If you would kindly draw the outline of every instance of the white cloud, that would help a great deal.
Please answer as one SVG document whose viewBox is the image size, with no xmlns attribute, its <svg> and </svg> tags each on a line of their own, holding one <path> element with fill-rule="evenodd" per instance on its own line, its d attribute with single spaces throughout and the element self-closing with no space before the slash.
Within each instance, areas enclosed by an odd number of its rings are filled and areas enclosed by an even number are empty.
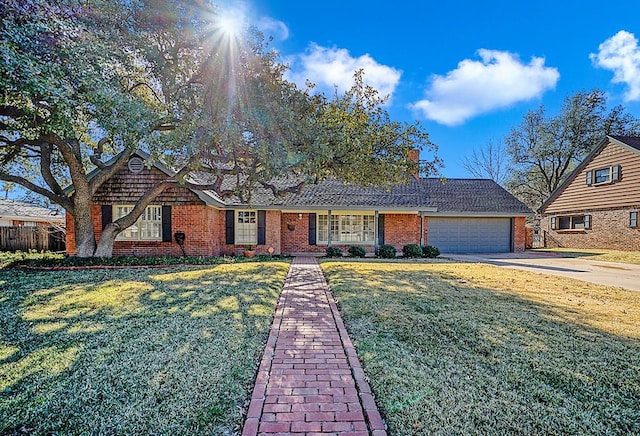
<svg viewBox="0 0 640 436">
<path fill-rule="evenodd" d="M 287 60 L 291 68 L 287 75 L 289 80 L 301 86 L 308 80 L 317 85 L 317 90 L 332 95 L 336 87 L 340 93 L 348 90 L 354 83 L 353 77 L 355 70 L 364 69 L 364 82 L 379 91 L 382 96 L 392 95 L 400 81 L 401 71 L 389 66 L 383 65 L 377 62 L 368 53 L 358 57 L 352 57 L 348 50 L 339 48 L 326 48 L 312 43 L 304 53 L 290 57 Z"/>
<path fill-rule="evenodd" d="M 633 34 L 626 31 L 619 31 L 619 32 L 599 45 L 599 53 L 589 55 L 595 66 L 605 69 L 613 71 L 614 75 L 612 83 L 625 83 L 628 88 L 624 96 L 627 101 L 640 100 L 640 48 L 638 45 L 638 41 Z"/>
<path fill-rule="evenodd" d="M 266 36 L 273 36 L 275 39 L 283 41 L 289 38 L 289 30 L 287 26 L 284 22 L 268 17 L 261 17 L 258 21 L 256 27 Z"/>
<path fill-rule="evenodd" d="M 449 72 L 444 76 L 434 74 L 430 88 L 426 90 L 426 98 L 410 105 L 427 118 L 446 125 L 458 125 L 477 115 L 541 96 L 544 92 L 555 87 L 560 75 L 556 68 L 546 67 L 544 58 L 533 57 L 528 64 L 521 63 L 517 55 L 508 52 L 482 49 L 478 50 L 481 61 L 466 59 L 460 62 L 455 70 Z"/>
</svg>

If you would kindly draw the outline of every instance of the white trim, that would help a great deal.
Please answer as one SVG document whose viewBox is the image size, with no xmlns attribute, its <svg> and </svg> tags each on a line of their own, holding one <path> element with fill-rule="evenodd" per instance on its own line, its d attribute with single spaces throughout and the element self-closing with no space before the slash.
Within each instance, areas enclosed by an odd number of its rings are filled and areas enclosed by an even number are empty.
<svg viewBox="0 0 640 436">
<path fill-rule="evenodd" d="M 423 217 L 451 217 L 453 218 L 458 217 L 463 218 L 461 217 L 496 218 L 508 218 L 525 217 L 531 214 L 523 213 L 516 213 L 508 214 L 496 212 L 495 213 L 477 212 L 451 212 L 431 213 L 425 212 Z"/>
<path fill-rule="evenodd" d="M 367 213 L 360 211 L 337 211 L 331 210 L 326 213 L 320 213 L 316 214 L 316 245 L 329 245 L 333 244 L 344 245 L 359 245 L 374 246 L 376 242 L 376 236 L 377 228 L 375 214 Z M 360 227 L 353 232 L 348 232 L 344 219 L 340 219 L 347 216 L 356 217 L 366 217 L 373 221 L 368 223 L 369 226 L 373 225 L 373 227 L 366 231 L 367 234 L 372 234 L 372 240 L 363 240 L 365 234 L 365 223 L 363 218 L 359 220 L 360 222 L 356 224 Z M 321 231 L 327 233 L 327 239 L 321 238 L 321 234 L 320 217 L 327 216 L 326 230 Z M 338 230 L 338 240 L 334 239 L 336 235 L 332 235 L 332 223 L 335 218 L 337 220 Z M 351 240 L 347 241 L 340 239 L 340 236 L 350 234 L 361 238 L 361 240 Z"/>
<path fill-rule="evenodd" d="M 590 186 L 595 186 L 608 185 L 613 183 L 613 166 L 604 166 L 599 168 L 595 168 L 591 171 L 593 172 L 592 179 L 592 185 Z M 608 180 L 601 182 L 597 182 L 597 173 L 598 171 L 602 171 L 604 170 L 608 170 Z"/>
<path fill-rule="evenodd" d="M 254 209 L 250 210 L 248 209 L 239 209 L 234 211 L 234 245 L 257 245 L 258 235 L 258 212 Z M 239 223 L 239 213 L 244 213 L 253 214 L 253 222 L 251 222 L 251 215 L 248 216 L 249 222 L 245 223 Z M 241 235 L 250 237 L 242 240 Z M 248 232 L 242 230 L 243 226 Z"/>
<path fill-rule="evenodd" d="M 163 240 L 162 229 L 162 205 L 148 205 L 143 212 L 133 225 L 125 229 L 116 236 L 116 241 L 150 241 L 154 242 Z M 158 236 L 148 237 L 142 237 L 141 225 L 143 221 L 147 223 L 151 223 L 159 226 Z M 129 208 L 129 212 L 127 214 L 133 209 L 134 205 L 128 204 L 114 204 L 112 207 L 112 216 L 114 221 L 126 215 L 120 215 L 118 208 Z M 150 208 L 154 208 L 158 210 L 159 220 L 145 220 L 147 212 Z M 137 226 L 137 237 L 129 237 L 125 236 L 125 233 L 129 228 Z"/>
<path fill-rule="evenodd" d="M 50 217 L 21 216 L 13 215 L 1 215 L 0 218 L 5 219 L 12 220 L 29 221 L 33 221 L 47 223 L 65 223 L 65 216 L 63 212 L 57 215 L 53 215 Z"/>
</svg>

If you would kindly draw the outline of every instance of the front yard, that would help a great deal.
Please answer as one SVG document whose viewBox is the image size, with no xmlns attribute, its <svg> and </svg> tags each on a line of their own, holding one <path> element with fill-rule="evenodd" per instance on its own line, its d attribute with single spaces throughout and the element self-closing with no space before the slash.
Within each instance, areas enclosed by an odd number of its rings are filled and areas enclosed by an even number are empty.
<svg viewBox="0 0 640 436">
<path fill-rule="evenodd" d="M 455 434 L 640 434 L 640 293 L 590 284 L 578 281 L 477 264 L 437 263 L 323 262 L 323 267 L 389 428 L 393 435 Z"/>
<path fill-rule="evenodd" d="M 255 372 L 272 319 L 273 312 L 288 266 L 283 261 L 164 269 L 143 269 L 42 272 L 0 271 L 0 433 L 35 434 L 232 434 L 240 429 L 247 400 L 252 389 Z"/>
</svg>

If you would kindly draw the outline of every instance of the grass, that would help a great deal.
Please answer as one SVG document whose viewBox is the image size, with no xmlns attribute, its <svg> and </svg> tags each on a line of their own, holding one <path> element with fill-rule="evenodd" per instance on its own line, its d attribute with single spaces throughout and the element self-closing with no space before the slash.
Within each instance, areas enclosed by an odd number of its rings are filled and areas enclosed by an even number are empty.
<svg viewBox="0 0 640 436">
<path fill-rule="evenodd" d="M 288 267 L 285 262 L 232 264 L 204 267 L 176 267 L 169 269 L 103 270 L 46 272 L 0 271 L 0 434 L 235 434 L 239 432 L 255 374 L 272 319 L 273 310 Z"/>
<path fill-rule="evenodd" d="M 442 434 L 640 434 L 640 293 L 563 278 L 498 268 L 490 265 L 459 263 L 409 263 L 323 262 L 322 267 L 328 279 L 389 428 L 390 434 L 405 435 Z"/>
<path fill-rule="evenodd" d="M 546 252 L 557 253 L 567 257 L 576 258 L 586 258 L 593 260 L 612 262 L 616 262 L 640 265 L 640 251 L 625 251 L 601 249 L 586 249 L 564 248 L 547 248 L 543 249 L 536 249 L 531 251 L 538 252 Z"/>
</svg>

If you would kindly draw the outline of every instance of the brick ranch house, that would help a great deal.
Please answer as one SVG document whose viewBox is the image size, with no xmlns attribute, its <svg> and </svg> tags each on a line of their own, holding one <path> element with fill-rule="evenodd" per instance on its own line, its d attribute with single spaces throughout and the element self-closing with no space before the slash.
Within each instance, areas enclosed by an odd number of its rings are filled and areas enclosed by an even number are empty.
<svg viewBox="0 0 640 436">
<path fill-rule="evenodd" d="M 114 245 L 113 255 L 167 255 L 180 256 L 182 252 L 175 239 L 175 232 L 183 232 L 185 236 L 184 247 L 187 256 L 212 256 L 224 254 L 241 254 L 249 244 L 259 253 L 267 253 L 272 249 L 273 254 L 324 253 L 329 245 L 345 250 L 352 245 L 362 246 L 370 254 L 375 253 L 380 244 L 390 244 L 400 251 L 405 244 L 435 245 L 443 252 L 498 252 L 523 251 L 525 244 L 525 219 L 532 211 L 493 181 L 477 179 L 452 179 L 416 178 L 407 185 L 397 185 L 388 190 L 372 187 L 365 188 L 330 180 L 307 186 L 298 193 L 284 198 L 274 198 L 268 191 L 256 190 L 252 195 L 251 205 L 241 203 L 237 198 L 223 200 L 211 191 L 193 190 L 178 186 L 167 189 L 148 207 L 137 223 L 120 234 Z M 96 235 L 98 239 L 105 225 L 127 213 L 143 193 L 158 180 L 165 178 L 171 172 L 161 165 L 146 166 L 141 163 L 149 156 L 140 153 L 95 193 L 92 214 Z M 67 214 L 67 252 L 73 255 L 76 249 L 72 217 Z"/>
<path fill-rule="evenodd" d="M 601 140 L 560 186 L 556 189 L 540 208 L 543 243 L 547 247 L 588 248 L 603 249 L 640 250 L 640 230 L 638 223 L 640 208 L 640 137 L 608 136 Z"/>
</svg>

